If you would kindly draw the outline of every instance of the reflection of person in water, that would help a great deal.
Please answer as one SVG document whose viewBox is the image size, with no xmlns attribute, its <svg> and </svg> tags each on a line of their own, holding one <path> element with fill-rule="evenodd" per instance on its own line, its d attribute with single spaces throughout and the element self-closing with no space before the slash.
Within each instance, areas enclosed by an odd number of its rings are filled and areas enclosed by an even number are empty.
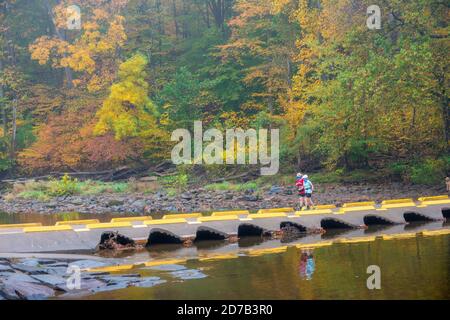
<svg viewBox="0 0 450 320">
<path fill-rule="evenodd" d="M 311 250 L 302 250 L 300 258 L 299 270 L 301 279 L 311 280 L 315 269 L 315 264 L 314 257 Z"/>
</svg>

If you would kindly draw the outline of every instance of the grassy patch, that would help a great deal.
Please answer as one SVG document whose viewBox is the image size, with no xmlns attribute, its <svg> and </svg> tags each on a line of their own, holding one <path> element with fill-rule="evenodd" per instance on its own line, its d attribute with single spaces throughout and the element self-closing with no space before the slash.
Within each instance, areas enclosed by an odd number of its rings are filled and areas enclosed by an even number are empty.
<svg viewBox="0 0 450 320">
<path fill-rule="evenodd" d="M 257 183 L 258 182 L 254 181 L 243 183 L 232 183 L 228 182 L 224 181 L 226 182 L 216 183 L 210 184 L 205 186 L 206 191 L 207 190 L 238 191 L 256 190 L 258 187 Z"/>
<path fill-rule="evenodd" d="M 42 201 L 46 201 L 51 198 L 50 197 L 49 195 L 42 191 L 35 190 L 32 190 L 28 191 L 24 191 L 20 192 L 17 196 L 24 199 L 34 199 Z"/>
<path fill-rule="evenodd" d="M 257 179 L 256 178 L 256 182 L 259 187 L 263 187 L 275 185 L 286 186 L 290 185 L 295 184 L 295 175 L 294 173 L 292 174 L 279 174 L 271 176 L 262 176 Z"/>
<path fill-rule="evenodd" d="M 51 197 L 73 195 L 91 195 L 107 193 L 125 193 L 130 191 L 132 184 L 129 182 L 105 182 L 88 180 L 83 181 L 64 177 L 60 179 L 53 179 L 49 181 L 30 181 L 23 183 L 16 183 L 8 195 L 9 200 L 16 197 L 26 199 L 35 199 L 44 201 L 50 199 Z M 144 189 L 141 185 L 140 189 Z"/>
</svg>

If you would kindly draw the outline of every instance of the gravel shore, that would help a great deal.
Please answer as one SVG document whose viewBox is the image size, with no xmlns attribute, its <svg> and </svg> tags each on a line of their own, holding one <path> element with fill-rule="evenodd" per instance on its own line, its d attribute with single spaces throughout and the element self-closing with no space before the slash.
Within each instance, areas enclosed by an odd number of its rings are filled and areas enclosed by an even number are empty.
<svg viewBox="0 0 450 320">
<path fill-rule="evenodd" d="M 296 206 L 298 202 L 294 185 L 285 187 L 274 185 L 264 190 L 231 191 L 223 190 L 206 190 L 202 188 L 194 189 L 170 197 L 164 192 L 158 192 L 151 194 L 104 194 L 84 196 L 75 196 L 59 197 L 46 201 L 30 199 L 21 199 L 7 200 L 2 196 L 0 200 L 0 211 L 11 213 L 37 213 L 46 214 L 64 212 L 74 212 L 95 214 L 100 213 L 120 213 L 151 214 L 173 212 L 207 212 L 217 210 L 247 209 L 252 210 L 263 208 Z M 385 184 L 354 184 L 350 185 L 336 184 L 330 184 L 316 185 L 316 191 L 313 196 L 315 204 L 333 204 L 340 205 L 346 202 L 368 201 L 370 200 L 380 202 L 385 199 L 408 198 L 446 194 L 445 186 L 429 187 L 396 183 Z"/>
</svg>

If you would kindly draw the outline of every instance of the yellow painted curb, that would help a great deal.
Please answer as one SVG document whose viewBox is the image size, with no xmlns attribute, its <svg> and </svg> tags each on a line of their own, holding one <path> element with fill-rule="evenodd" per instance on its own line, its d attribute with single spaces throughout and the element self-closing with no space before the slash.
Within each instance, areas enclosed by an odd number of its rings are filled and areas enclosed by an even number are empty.
<svg viewBox="0 0 450 320">
<path fill-rule="evenodd" d="M 415 233 L 404 233 L 402 234 L 384 235 L 382 235 L 382 239 L 385 240 L 391 240 L 404 239 L 408 239 L 416 237 L 418 235 Z"/>
<path fill-rule="evenodd" d="M 445 235 L 449 235 L 450 233 L 450 229 L 443 229 L 445 230 L 441 230 L 423 231 L 422 234 L 424 236 L 428 236 Z"/>
<path fill-rule="evenodd" d="M 413 199 L 411 198 L 405 198 L 401 199 L 397 199 L 385 200 L 380 204 L 385 205 L 395 204 L 406 203 L 414 203 Z"/>
<path fill-rule="evenodd" d="M 227 216 L 206 216 L 198 218 L 198 221 L 204 222 L 213 221 L 220 221 L 235 220 L 239 220 L 239 217 L 236 215 L 229 215 Z"/>
<path fill-rule="evenodd" d="M 309 215 L 326 214 L 331 214 L 332 212 L 332 210 L 330 209 L 322 209 L 318 210 L 311 210 L 297 211 L 296 210 L 295 215 L 300 216 Z"/>
<path fill-rule="evenodd" d="M 355 207 L 359 207 L 374 206 L 375 204 L 375 202 L 373 201 L 369 201 L 365 202 L 358 202 L 348 203 L 344 203 L 342 207 L 345 208 Z"/>
<path fill-rule="evenodd" d="M 287 217 L 287 214 L 285 213 L 259 213 L 255 214 L 249 214 L 248 217 L 249 218 L 255 219 L 266 218 L 285 217 Z"/>
<path fill-rule="evenodd" d="M 421 205 L 426 205 L 424 206 L 431 205 L 448 204 L 450 204 L 450 199 L 445 199 L 447 200 L 433 200 L 425 201 L 421 202 Z"/>
<path fill-rule="evenodd" d="M 143 263 L 144 266 L 148 267 L 164 265 L 171 264 L 176 264 L 185 263 L 186 261 L 186 259 L 173 259 L 169 260 L 162 260 L 148 261 Z"/>
<path fill-rule="evenodd" d="M 27 227 L 23 228 L 23 232 L 27 233 L 36 232 L 44 232 L 63 231 L 71 231 L 73 230 L 71 226 L 69 225 L 62 225 L 60 226 L 45 226 Z"/>
<path fill-rule="evenodd" d="M 131 222 L 112 222 L 108 223 L 100 223 L 90 224 L 86 225 L 87 228 L 92 229 L 112 228 L 130 227 L 132 226 Z"/>
<path fill-rule="evenodd" d="M 110 266 L 100 267 L 88 269 L 86 269 L 90 272 L 118 272 L 135 268 L 136 266 L 132 264 L 128 264 L 130 265 L 122 265 Z"/>
<path fill-rule="evenodd" d="M 346 239 L 339 239 L 333 242 L 336 243 L 341 243 L 345 244 L 358 243 L 368 242 L 372 242 L 376 240 L 376 237 L 374 236 L 371 236 L 367 237 L 350 238 Z"/>
<path fill-rule="evenodd" d="M 306 244 L 298 244 L 297 243 L 296 248 L 301 249 L 313 249 L 328 246 L 330 246 L 334 243 L 331 241 L 324 241 L 322 242 Z"/>
<path fill-rule="evenodd" d="M 57 226 L 64 225 L 68 225 L 85 224 L 93 224 L 100 223 L 98 219 L 89 219 L 85 220 L 79 220 L 61 221 L 57 221 L 55 225 Z"/>
<path fill-rule="evenodd" d="M 336 205 L 317 205 L 315 206 L 314 206 L 313 210 L 331 209 L 335 209 L 336 207 Z"/>
<path fill-rule="evenodd" d="M 287 208 L 280 208 L 262 209 L 258 210 L 257 214 L 277 213 L 283 213 L 296 211 L 294 209 L 290 207 L 285 207 Z"/>
<path fill-rule="evenodd" d="M 153 225 L 164 224 L 181 223 L 185 223 L 187 222 L 186 219 L 182 218 L 178 219 L 164 219 L 150 220 L 144 221 L 144 224 L 147 225 Z"/>
<path fill-rule="evenodd" d="M 409 207 L 414 207 L 417 205 L 413 202 L 406 203 L 406 202 L 404 203 L 397 203 L 387 204 L 383 204 L 381 208 L 386 209 Z"/>
<path fill-rule="evenodd" d="M 249 211 L 247 210 L 239 210 L 235 211 L 217 211 L 213 212 L 211 216 L 220 216 L 237 215 L 248 215 L 249 213 Z"/>
<path fill-rule="evenodd" d="M 252 256 L 257 256 L 266 254 L 281 253 L 286 251 L 287 250 L 287 246 L 283 246 L 283 247 L 274 248 L 262 249 L 251 249 L 247 251 L 246 252 L 247 255 Z"/>
<path fill-rule="evenodd" d="M 417 199 L 422 202 L 425 201 L 430 201 L 443 200 L 447 200 L 449 199 L 448 195 L 441 195 L 437 196 L 433 196 L 421 197 Z"/>
<path fill-rule="evenodd" d="M 182 214 L 172 214 L 164 215 L 162 219 L 179 219 L 184 218 L 182 219 L 189 218 L 197 218 L 202 216 L 202 214 L 200 213 L 188 213 L 184 214 L 180 213 Z"/>
<path fill-rule="evenodd" d="M 15 228 L 33 227 L 38 227 L 43 225 L 40 223 L 23 223 L 21 224 L 4 224 L 0 225 L 0 229 Z"/>
<path fill-rule="evenodd" d="M 121 222 L 125 222 L 140 221 L 152 220 L 152 217 L 150 216 L 137 216 L 135 217 L 131 217 L 113 218 L 111 219 L 111 223 Z"/>
<path fill-rule="evenodd" d="M 345 213 L 347 212 L 360 211 L 375 210 L 375 207 L 371 205 L 366 205 L 368 206 L 350 207 L 343 207 L 338 211 L 341 212 Z"/>
<path fill-rule="evenodd" d="M 232 253 L 230 254 L 223 254 L 210 256 L 204 257 L 199 258 L 198 261 L 205 262 L 210 261 L 225 260 L 230 259 L 234 259 L 239 257 L 237 253 Z"/>
</svg>

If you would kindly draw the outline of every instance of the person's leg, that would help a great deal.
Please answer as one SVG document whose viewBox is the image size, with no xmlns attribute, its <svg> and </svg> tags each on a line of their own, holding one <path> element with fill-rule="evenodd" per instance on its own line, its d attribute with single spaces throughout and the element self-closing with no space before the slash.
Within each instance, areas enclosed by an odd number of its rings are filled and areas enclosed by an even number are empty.
<svg viewBox="0 0 450 320">
<path fill-rule="evenodd" d="M 311 198 L 311 194 L 307 194 L 306 197 L 306 205 L 308 209 L 313 206 L 313 204 Z"/>
<path fill-rule="evenodd" d="M 310 194 L 309 200 L 311 208 L 312 207 L 314 207 L 314 204 L 312 200 L 312 194 Z"/>
<path fill-rule="evenodd" d="M 305 205 L 305 200 L 304 195 L 299 195 L 299 197 L 300 211 Z"/>
</svg>

